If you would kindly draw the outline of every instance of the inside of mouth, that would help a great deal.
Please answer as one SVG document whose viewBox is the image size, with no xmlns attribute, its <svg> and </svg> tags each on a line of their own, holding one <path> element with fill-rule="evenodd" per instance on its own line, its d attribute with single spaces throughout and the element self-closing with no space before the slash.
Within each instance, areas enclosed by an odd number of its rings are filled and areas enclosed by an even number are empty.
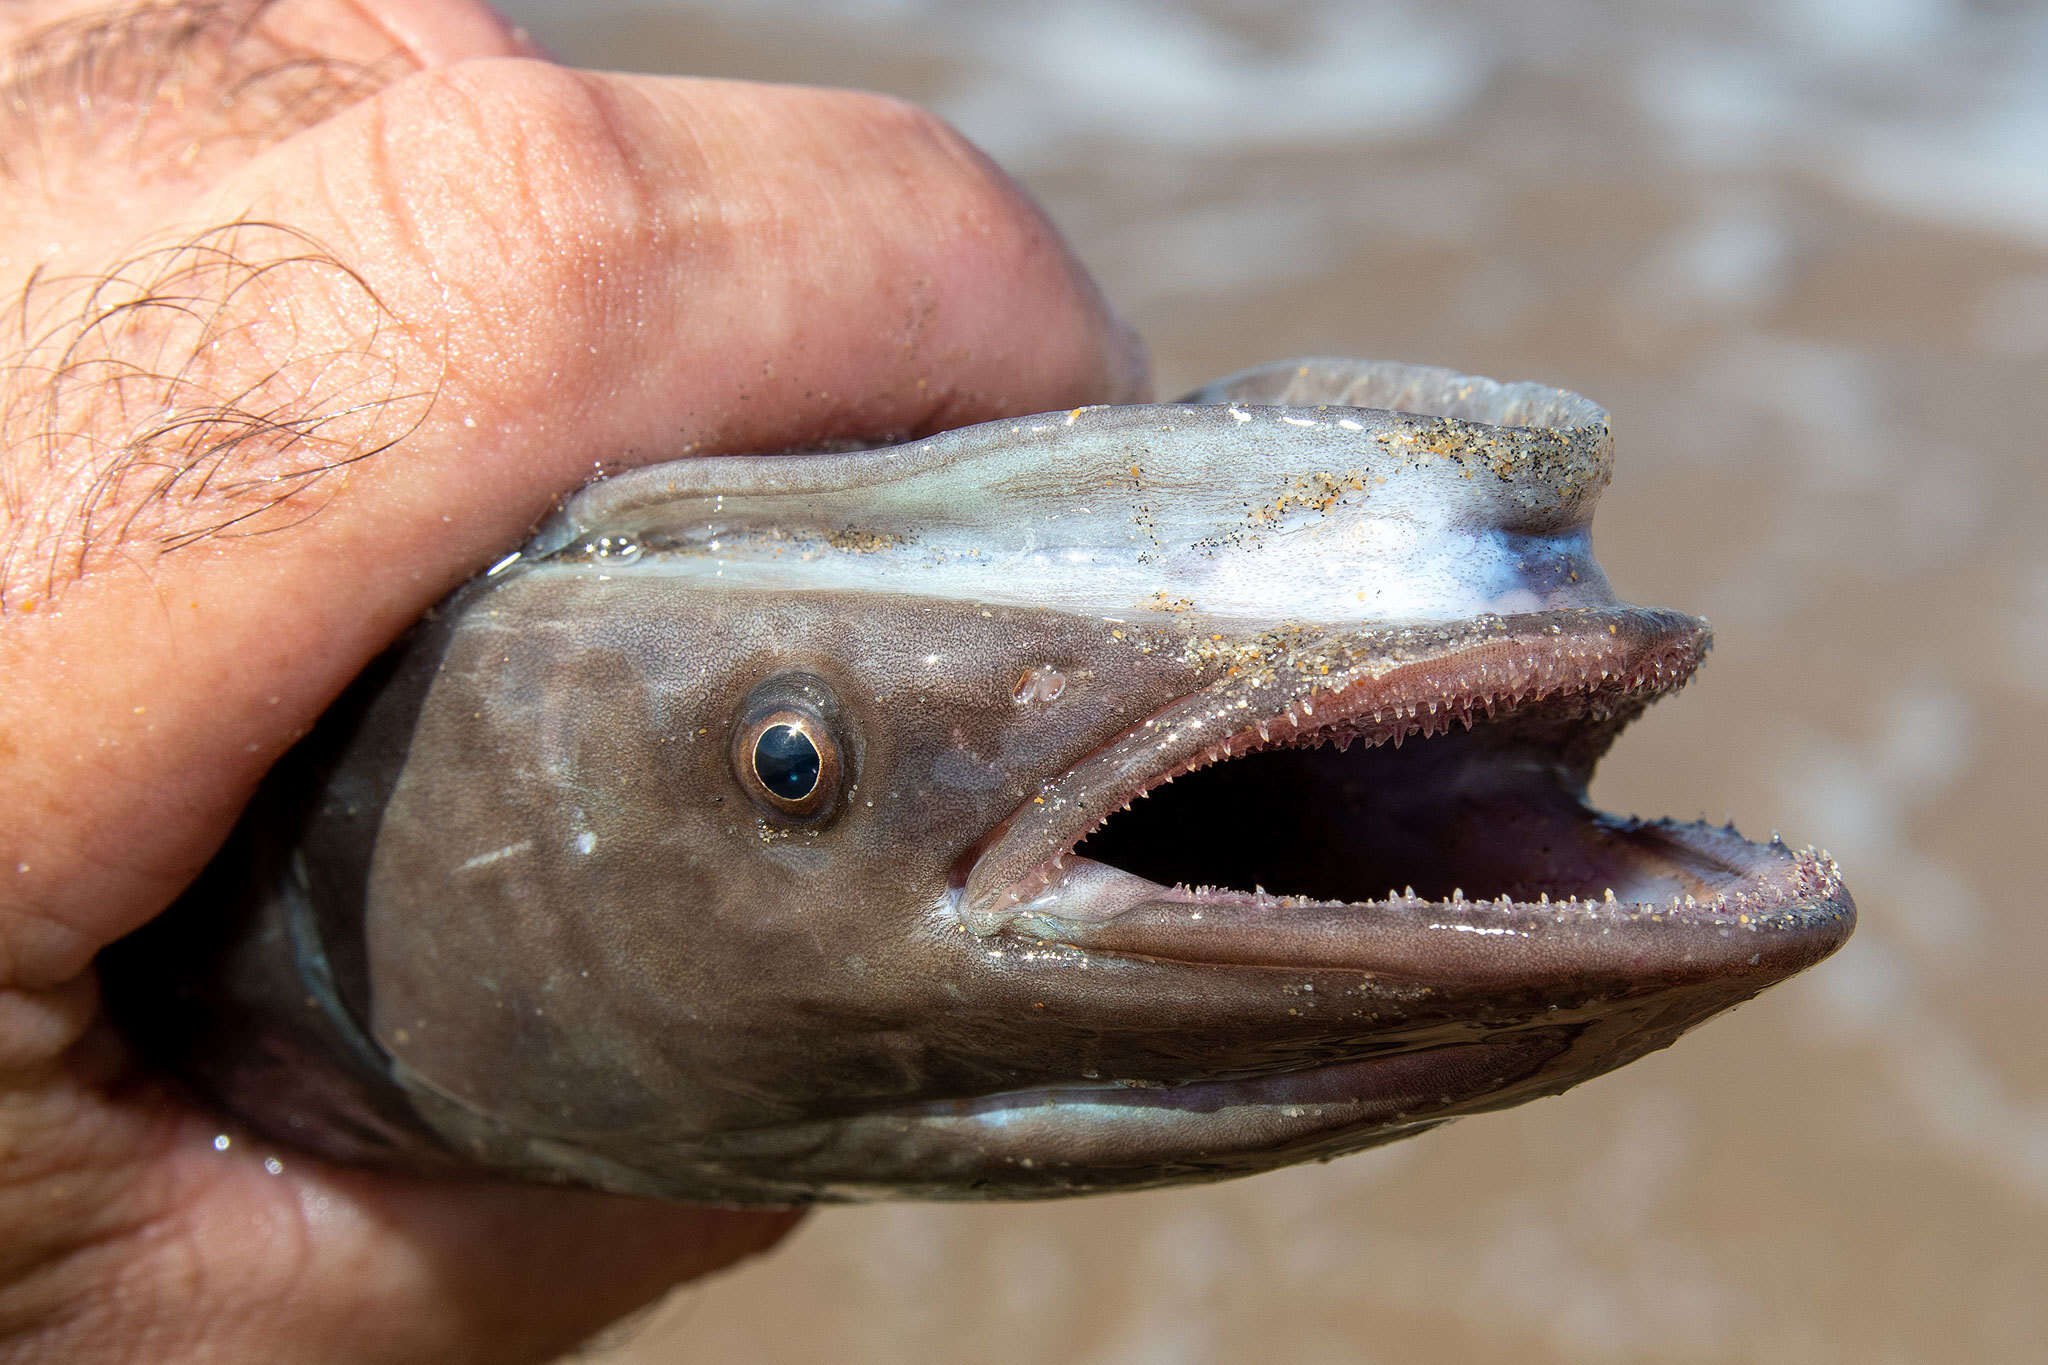
<svg viewBox="0 0 2048 1365">
<path fill-rule="evenodd" d="M 1263 749 L 1188 772 L 1112 817 L 1077 847 L 1076 854 L 1169 887 L 1211 888 L 1363 903 L 1412 892 L 1423 899 L 1606 899 L 1643 903 L 1736 891 L 1749 870 L 1679 836 L 1673 827 L 1605 816 L 1584 800 L 1585 730 L 1552 709 L 1394 744 L 1361 739 L 1341 751 L 1335 743 Z"/>
</svg>

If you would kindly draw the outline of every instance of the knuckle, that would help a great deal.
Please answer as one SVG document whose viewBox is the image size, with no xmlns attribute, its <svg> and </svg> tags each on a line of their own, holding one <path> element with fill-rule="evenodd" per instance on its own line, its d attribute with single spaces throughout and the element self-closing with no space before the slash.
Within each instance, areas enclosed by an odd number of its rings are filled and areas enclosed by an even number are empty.
<svg viewBox="0 0 2048 1365">
<path fill-rule="evenodd" d="M 531 338 L 537 309 L 552 317 L 599 316 L 632 273 L 657 257 L 672 231 L 658 188 L 687 148 L 649 148 L 620 102 L 625 97 L 607 78 L 532 60 L 488 58 L 413 76 L 384 95 L 375 158 L 385 212 L 428 276 L 442 283 L 445 334 L 455 348 L 504 352 Z M 666 157 L 671 167 L 651 175 L 648 158 Z"/>
<path fill-rule="evenodd" d="M 390 93 L 384 125 L 395 175 L 442 211 L 450 199 L 467 199 L 478 215 L 523 233 L 539 232 L 553 245 L 582 236 L 593 222 L 632 217 L 635 149 L 623 131 L 614 96 L 602 78 L 534 60 L 488 58 L 415 75 Z"/>
</svg>

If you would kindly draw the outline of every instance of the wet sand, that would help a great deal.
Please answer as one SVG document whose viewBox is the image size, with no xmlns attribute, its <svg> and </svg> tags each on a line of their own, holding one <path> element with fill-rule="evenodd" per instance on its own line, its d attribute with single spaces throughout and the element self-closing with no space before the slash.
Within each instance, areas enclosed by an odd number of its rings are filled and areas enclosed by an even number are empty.
<svg viewBox="0 0 2048 1365">
<path fill-rule="evenodd" d="M 1625 596 L 1708 615 L 1720 642 L 1701 679 L 1622 737 L 1593 793 L 1609 809 L 1721 819 L 1829 847 L 1844 863 L 1863 926 L 1840 956 L 1657 1055 L 1566 1095 L 1338 1162 L 1211 1188 L 1033 1206 L 827 1210 L 771 1258 L 675 1296 L 591 1358 L 627 1362 L 1795 1361 L 2048 1360 L 2048 1078 L 2039 977 L 2048 958 L 2042 792 L 2048 736 L 2048 24 L 2038 11 L 1913 4 L 1480 6 L 1297 6 L 1285 19 L 1222 5 L 1054 4 L 1027 22 L 975 4 L 509 7 L 564 59 L 594 65 L 887 88 L 945 111 L 1037 194 L 1154 347 L 1163 392 L 1282 355 L 1328 353 L 1417 360 L 1579 389 L 1614 412 L 1619 473 L 1597 519 L 1600 556 Z"/>
</svg>

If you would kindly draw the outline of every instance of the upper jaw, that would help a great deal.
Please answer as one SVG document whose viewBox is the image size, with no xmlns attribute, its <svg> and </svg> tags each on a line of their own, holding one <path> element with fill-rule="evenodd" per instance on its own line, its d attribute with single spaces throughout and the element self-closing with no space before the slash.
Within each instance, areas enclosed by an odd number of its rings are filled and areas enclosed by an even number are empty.
<svg viewBox="0 0 2048 1365">
<path fill-rule="evenodd" d="M 1451 625 L 1248 642 L 1221 679 L 1148 717 L 1047 783 L 983 843 L 954 899 L 961 920 L 977 934 L 1013 933 L 1097 951 L 1208 964 L 1358 971 L 1441 986 L 1598 989 L 1744 977 L 1756 989 L 1825 957 L 1853 927 L 1853 908 L 1830 858 L 1701 826 L 1616 820 L 1582 805 L 1585 778 L 1616 732 L 1648 704 L 1688 680 L 1710 644 L 1705 623 L 1675 613 L 1622 607 L 1487 618 Z M 1192 772 L 1261 751 L 1331 745 L 1367 745 L 1381 786 L 1357 817 L 1360 842 L 1409 802 L 1429 853 L 1409 876 L 1317 895 L 1289 895 L 1284 867 L 1265 886 L 1174 887 L 1074 854 L 1075 846 L 1135 801 Z M 1219 837 L 1260 838 L 1257 809 L 1241 809 Z M 1418 736 L 1429 756 L 1393 760 L 1389 751 Z M 1515 839 L 1527 844 L 1527 870 L 1513 866 Z M 1375 873 L 1400 864 L 1360 856 Z M 1431 738 L 1479 726 L 1468 740 Z"/>
</svg>

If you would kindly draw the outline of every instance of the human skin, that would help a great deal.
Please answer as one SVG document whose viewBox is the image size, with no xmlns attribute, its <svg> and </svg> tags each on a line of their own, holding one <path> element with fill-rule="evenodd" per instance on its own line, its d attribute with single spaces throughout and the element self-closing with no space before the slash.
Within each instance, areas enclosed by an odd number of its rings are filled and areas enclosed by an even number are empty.
<svg viewBox="0 0 2048 1365">
<path fill-rule="evenodd" d="M 844 92 L 575 72 L 550 63 L 481 5 L 464 0 L 230 0 L 112 12 L 27 0 L 0 16 L 0 670 L 0 1360 L 504 1361 L 547 1358 L 672 1285 L 771 1245 L 791 1216 L 683 1208 L 555 1189 L 407 1180 L 343 1170 L 237 1138 L 217 1151 L 222 1124 L 134 1066 L 99 1014 L 93 955 L 165 908 L 218 847 L 261 776 L 367 661 L 443 594 L 516 543 L 557 495 L 603 470 L 670 458 L 908 436 L 1007 414 L 1144 396 L 1143 355 L 1047 223 L 989 163 L 930 115 L 887 99 Z"/>
</svg>

